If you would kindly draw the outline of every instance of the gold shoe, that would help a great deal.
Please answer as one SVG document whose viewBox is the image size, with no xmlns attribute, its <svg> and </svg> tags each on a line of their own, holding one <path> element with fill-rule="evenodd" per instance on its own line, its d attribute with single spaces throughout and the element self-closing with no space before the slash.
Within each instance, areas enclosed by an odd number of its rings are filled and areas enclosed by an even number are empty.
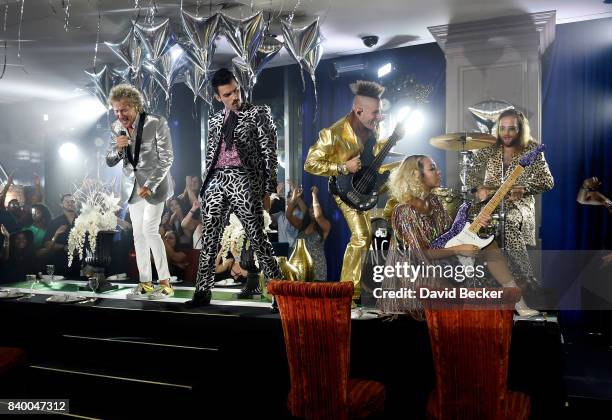
<svg viewBox="0 0 612 420">
<path fill-rule="evenodd" d="M 150 282 L 140 282 L 137 286 L 132 289 L 126 296 L 127 299 L 146 299 L 154 290 L 153 284 Z"/>
<path fill-rule="evenodd" d="M 174 296 L 174 291 L 172 287 L 168 285 L 163 284 L 159 284 L 153 291 L 149 296 L 150 301 L 151 300 L 159 300 L 167 298 Z"/>
</svg>

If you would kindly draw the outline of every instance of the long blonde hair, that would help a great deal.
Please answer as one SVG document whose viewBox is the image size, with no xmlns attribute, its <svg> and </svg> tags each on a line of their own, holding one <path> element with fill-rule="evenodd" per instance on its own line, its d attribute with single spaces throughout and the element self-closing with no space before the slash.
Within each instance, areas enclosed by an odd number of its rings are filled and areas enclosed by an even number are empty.
<svg viewBox="0 0 612 420">
<path fill-rule="evenodd" d="M 413 198 L 424 198 L 425 193 L 422 179 L 424 172 L 423 160 L 429 156 L 418 154 L 406 157 L 399 166 L 392 171 L 387 182 L 391 197 L 401 203 L 407 202 Z"/>
<path fill-rule="evenodd" d="M 529 140 L 531 140 L 530 128 L 528 119 L 522 112 L 515 109 L 509 109 L 502 112 L 499 116 L 496 123 L 496 130 L 497 143 L 498 145 L 502 143 L 501 136 L 499 132 L 499 125 L 502 118 L 509 117 L 516 117 L 518 124 L 519 140 L 520 146 L 524 149 L 528 144 Z"/>
</svg>

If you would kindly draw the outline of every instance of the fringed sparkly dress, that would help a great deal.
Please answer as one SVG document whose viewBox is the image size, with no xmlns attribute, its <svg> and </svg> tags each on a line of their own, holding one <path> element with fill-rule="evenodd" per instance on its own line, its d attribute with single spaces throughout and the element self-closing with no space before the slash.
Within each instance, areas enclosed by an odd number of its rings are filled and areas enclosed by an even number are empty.
<svg viewBox="0 0 612 420">
<path fill-rule="evenodd" d="M 405 262 L 413 266 L 425 266 L 433 264 L 427 257 L 424 251 L 430 248 L 430 242 L 450 228 L 452 221 L 439 199 L 434 194 L 430 194 L 424 199 L 427 203 L 430 211 L 427 215 L 422 213 L 409 204 L 400 204 L 394 210 L 392 216 L 392 225 L 394 233 L 385 265 L 395 267 L 398 262 L 403 265 Z M 403 289 L 417 290 L 419 286 L 434 287 L 441 284 L 439 279 L 433 277 L 421 276 L 413 279 L 402 275 L 398 277 L 397 272 L 392 276 L 385 276 L 382 282 L 382 291 L 399 291 Z M 383 297 L 378 300 L 378 307 L 385 313 L 409 313 L 417 318 L 422 318 L 422 306 L 417 298 L 395 298 Z M 439 259 L 436 263 L 440 263 Z"/>
</svg>

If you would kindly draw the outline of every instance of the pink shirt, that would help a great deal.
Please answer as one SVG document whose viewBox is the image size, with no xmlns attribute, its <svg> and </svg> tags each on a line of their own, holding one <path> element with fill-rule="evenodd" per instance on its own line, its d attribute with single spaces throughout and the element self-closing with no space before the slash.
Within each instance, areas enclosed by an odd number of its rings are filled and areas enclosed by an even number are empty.
<svg viewBox="0 0 612 420">
<path fill-rule="evenodd" d="M 235 145 L 229 150 L 226 149 L 226 145 L 223 136 L 220 137 L 221 146 L 215 168 L 219 168 L 231 166 L 237 167 L 242 165 L 242 164 Z M 228 118 L 229 112 L 225 116 L 224 121 Z"/>
</svg>

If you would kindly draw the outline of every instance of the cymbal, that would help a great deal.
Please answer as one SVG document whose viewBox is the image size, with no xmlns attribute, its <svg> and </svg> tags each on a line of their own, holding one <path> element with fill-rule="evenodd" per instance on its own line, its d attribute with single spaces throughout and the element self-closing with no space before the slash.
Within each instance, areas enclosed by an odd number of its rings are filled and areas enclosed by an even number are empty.
<svg viewBox="0 0 612 420">
<path fill-rule="evenodd" d="M 478 132 L 460 132 L 456 133 L 449 133 L 434 137 L 429 140 L 430 144 L 436 148 L 448 151 L 457 151 L 481 149 L 490 146 L 496 142 L 496 138 L 490 134 Z"/>
</svg>

